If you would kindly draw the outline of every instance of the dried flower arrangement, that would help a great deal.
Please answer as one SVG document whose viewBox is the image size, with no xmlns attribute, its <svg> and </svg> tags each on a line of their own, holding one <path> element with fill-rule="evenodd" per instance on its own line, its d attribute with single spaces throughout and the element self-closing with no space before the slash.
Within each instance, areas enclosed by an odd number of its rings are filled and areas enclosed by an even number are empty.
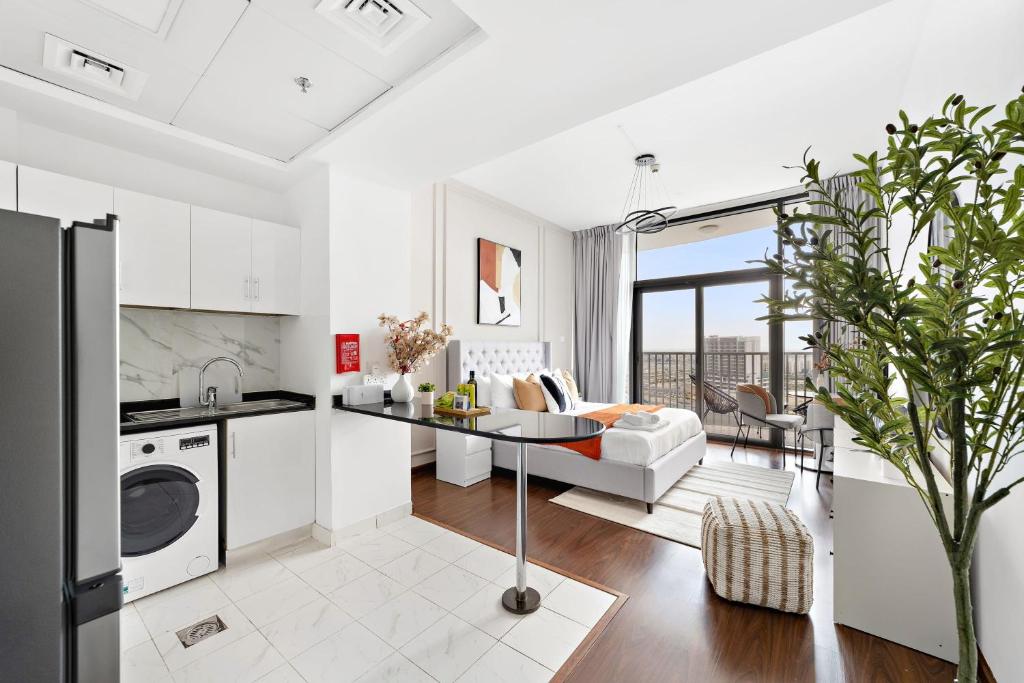
<svg viewBox="0 0 1024 683">
<path fill-rule="evenodd" d="M 396 316 L 381 314 L 378 318 L 380 327 L 385 328 L 388 347 L 388 361 L 394 371 L 404 375 L 414 373 L 423 367 L 429 359 L 441 351 L 446 345 L 453 332 L 451 326 L 444 324 L 436 331 L 427 326 L 429 319 L 427 312 L 422 312 L 412 319 L 400 322 Z"/>
</svg>

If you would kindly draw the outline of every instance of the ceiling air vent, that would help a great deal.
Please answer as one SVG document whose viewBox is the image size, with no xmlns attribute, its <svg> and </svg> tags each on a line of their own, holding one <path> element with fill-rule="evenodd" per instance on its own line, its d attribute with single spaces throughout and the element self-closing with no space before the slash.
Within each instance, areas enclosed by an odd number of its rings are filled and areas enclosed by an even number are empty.
<svg viewBox="0 0 1024 683">
<path fill-rule="evenodd" d="M 322 0 L 315 9 L 332 22 L 358 37 L 384 55 L 390 53 L 402 43 L 429 23 L 431 18 L 409 0 Z"/>
<path fill-rule="evenodd" d="M 144 73 L 113 61 L 103 56 L 50 34 L 45 34 L 43 62 L 45 67 L 50 70 L 83 83 L 91 85 L 132 100 L 137 100 L 147 77 Z"/>
</svg>

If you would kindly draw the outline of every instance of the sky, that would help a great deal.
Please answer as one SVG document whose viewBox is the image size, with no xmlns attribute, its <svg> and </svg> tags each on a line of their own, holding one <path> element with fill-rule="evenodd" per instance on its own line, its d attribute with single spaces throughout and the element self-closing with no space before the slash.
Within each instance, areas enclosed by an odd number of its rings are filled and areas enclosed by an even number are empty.
<svg viewBox="0 0 1024 683">
<path fill-rule="evenodd" d="M 769 253 L 774 253 L 776 241 L 772 227 L 653 250 L 637 251 L 637 280 L 760 267 L 745 261 L 763 256 L 766 247 L 770 247 Z M 755 319 L 767 312 L 765 306 L 753 302 L 767 293 L 767 281 L 704 288 L 705 336 L 761 336 L 761 351 L 768 351 L 768 323 Z M 695 318 L 693 289 L 644 294 L 643 343 L 645 351 L 695 351 Z M 803 351 L 806 344 L 797 338 L 807 334 L 811 323 L 786 323 L 784 351 Z"/>
</svg>

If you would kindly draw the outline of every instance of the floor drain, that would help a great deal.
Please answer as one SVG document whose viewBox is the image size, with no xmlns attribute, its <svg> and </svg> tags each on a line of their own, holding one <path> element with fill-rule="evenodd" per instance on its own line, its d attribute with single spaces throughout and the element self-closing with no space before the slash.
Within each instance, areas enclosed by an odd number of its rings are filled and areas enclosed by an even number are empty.
<svg viewBox="0 0 1024 683">
<path fill-rule="evenodd" d="M 185 649 L 188 648 L 228 628 L 221 619 L 216 615 L 208 618 L 180 630 L 175 633 Z"/>
</svg>

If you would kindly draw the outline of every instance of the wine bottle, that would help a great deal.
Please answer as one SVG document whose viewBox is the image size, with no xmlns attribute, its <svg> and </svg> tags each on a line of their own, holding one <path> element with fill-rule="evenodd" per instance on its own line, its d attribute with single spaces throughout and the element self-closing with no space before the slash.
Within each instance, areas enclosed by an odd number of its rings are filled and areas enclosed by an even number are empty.
<svg viewBox="0 0 1024 683">
<path fill-rule="evenodd" d="M 467 383 L 472 387 L 470 394 L 470 401 L 471 409 L 475 409 L 477 406 L 476 399 L 477 383 L 475 379 L 475 371 L 471 370 L 469 374 L 469 379 Z"/>
</svg>

